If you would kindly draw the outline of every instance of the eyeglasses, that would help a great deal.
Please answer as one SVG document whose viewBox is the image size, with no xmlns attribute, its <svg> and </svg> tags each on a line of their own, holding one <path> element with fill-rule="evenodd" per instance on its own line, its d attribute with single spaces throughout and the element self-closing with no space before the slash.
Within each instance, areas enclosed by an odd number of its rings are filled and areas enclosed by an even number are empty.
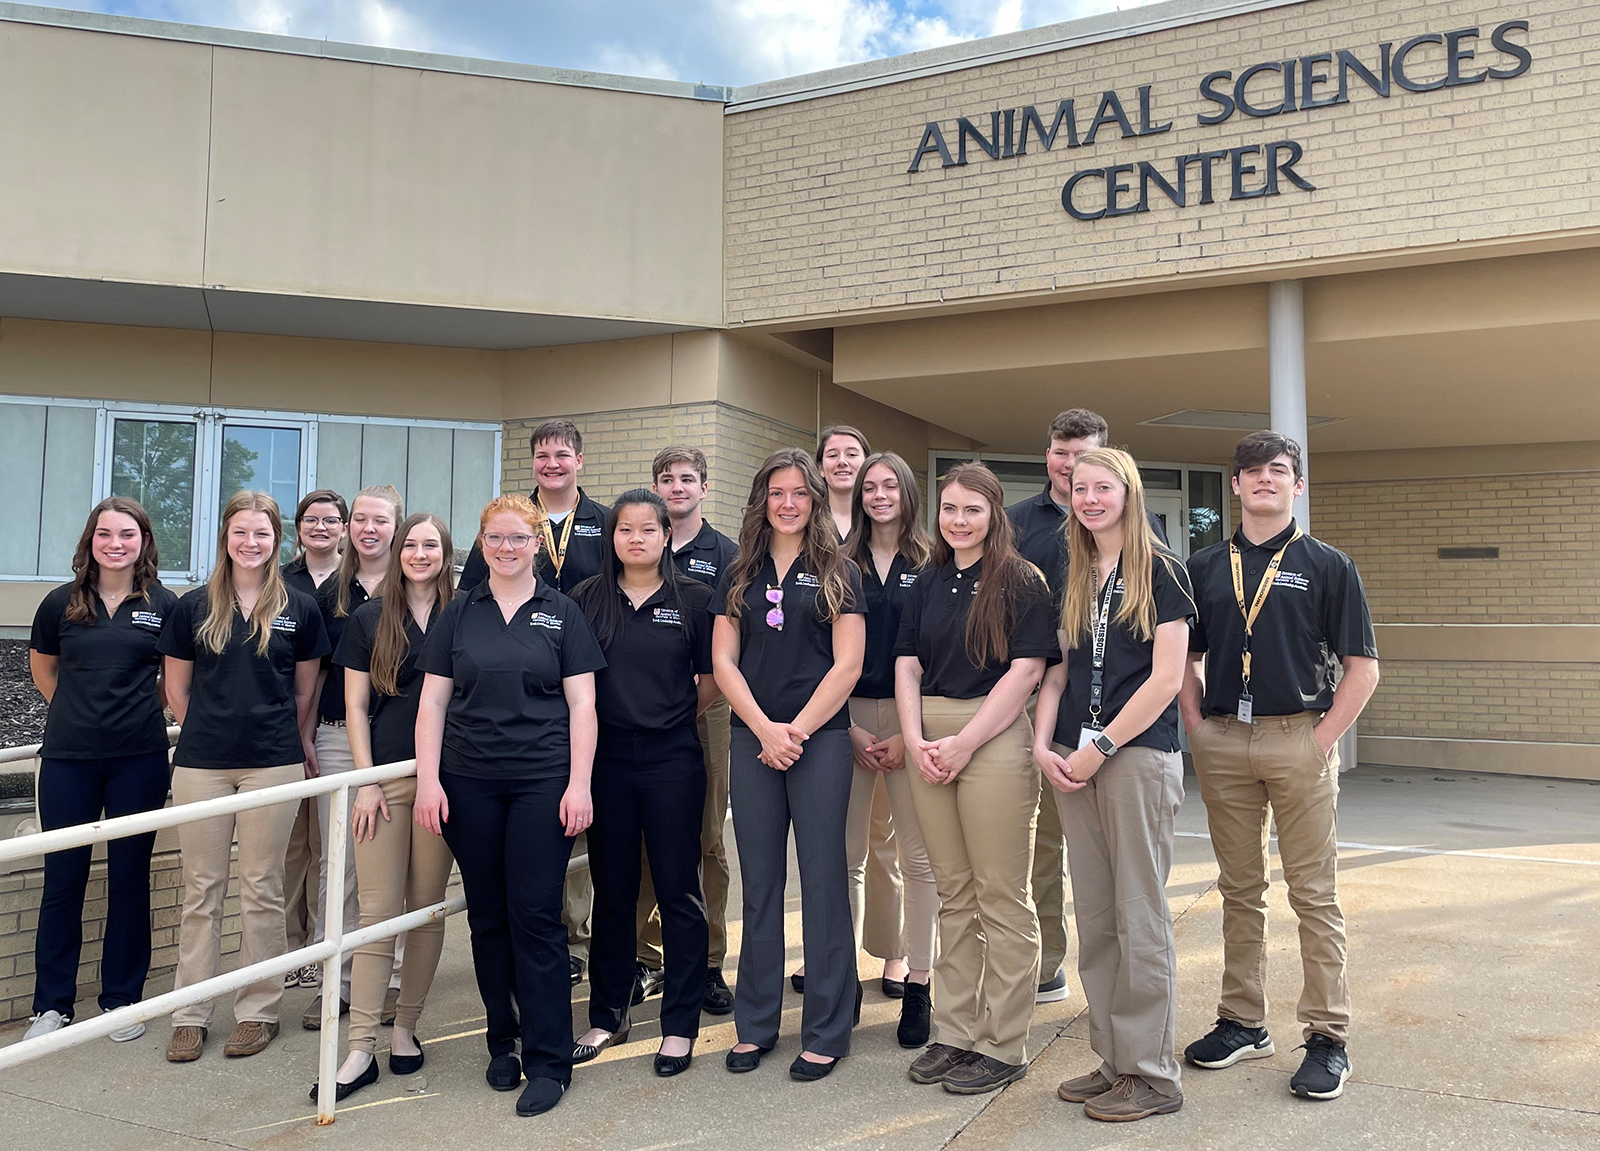
<svg viewBox="0 0 1600 1151">
<path fill-rule="evenodd" d="M 302 526 L 311 525 L 320 525 L 327 528 L 337 528 L 345 522 L 343 518 L 338 516 L 328 517 L 318 517 L 308 516 L 300 521 Z"/>
<path fill-rule="evenodd" d="M 775 605 L 766 614 L 765 620 L 768 626 L 778 631 L 782 631 L 784 624 L 784 615 L 782 604 L 784 592 L 781 587 L 768 586 L 765 594 L 767 601 Z"/>
<path fill-rule="evenodd" d="M 497 549 L 504 545 L 518 551 L 526 549 L 534 537 L 527 534 L 502 535 L 498 534 L 486 534 L 482 537 L 485 548 L 490 550 Z"/>
</svg>

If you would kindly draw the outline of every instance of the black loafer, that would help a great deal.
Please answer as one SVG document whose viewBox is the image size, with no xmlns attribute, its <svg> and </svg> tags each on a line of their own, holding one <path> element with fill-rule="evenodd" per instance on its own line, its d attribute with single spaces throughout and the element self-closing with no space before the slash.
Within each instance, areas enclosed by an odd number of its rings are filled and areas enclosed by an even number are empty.
<svg viewBox="0 0 1600 1151">
<path fill-rule="evenodd" d="M 585 967 L 584 961 L 574 956 L 569 956 L 569 966 L 570 982 L 572 986 L 576 986 L 583 980 Z"/>
<path fill-rule="evenodd" d="M 402 1076 L 412 1074 L 420 1070 L 424 1066 L 425 1054 L 420 1047 L 420 1040 L 416 1040 L 419 1048 L 417 1055 L 402 1055 L 390 1052 L 388 1060 L 388 1066 L 391 1074 Z"/>
<path fill-rule="evenodd" d="M 679 1056 L 667 1056 L 658 1052 L 654 1058 L 654 1073 L 659 1077 L 665 1078 L 675 1076 L 688 1069 L 692 1062 L 692 1052 Z"/>
<path fill-rule="evenodd" d="M 759 1067 L 763 1057 L 773 1049 L 770 1047 L 757 1047 L 754 1051 L 740 1052 L 729 1049 L 725 1059 L 725 1065 L 728 1071 L 735 1073 L 745 1073 L 753 1071 Z"/>
<path fill-rule="evenodd" d="M 842 1060 L 836 1057 L 826 1064 L 806 1060 L 803 1054 L 796 1057 L 789 1070 L 790 1077 L 796 1081 L 811 1082 L 826 1078 Z"/>
<path fill-rule="evenodd" d="M 914 1049 L 926 1046 L 929 1040 L 931 1031 L 931 988 L 929 984 L 909 983 L 902 1003 L 896 1038 L 899 1045 L 906 1049 Z"/>
<path fill-rule="evenodd" d="M 529 1081 L 516 1104 L 516 1114 L 521 1117 L 529 1117 L 547 1112 L 556 1106 L 564 1095 L 567 1085 L 556 1080 L 545 1078 L 536 1078 Z"/>
<path fill-rule="evenodd" d="M 350 1083 L 336 1083 L 336 1102 L 341 1102 L 357 1091 L 378 1081 L 379 1073 L 375 1057 L 368 1065 L 365 1071 Z M 310 1097 L 311 1101 L 317 1101 L 319 1096 L 319 1085 L 313 1084 L 310 1090 Z"/>
<path fill-rule="evenodd" d="M 906 993 L 906 980 L 892 980 L 885 976 L 881 978 L 880 984 L 883 995 L 891 999 L 903 999 Z"/>
<path fill-rule="evenodd" d="M 702 1006 L 702 1010 L 711 1015 L 722 1016 L 733 1013 L 734 1008 L 734 998 L 733 993 L 726 984 L 721 968 L 708 968 Z"/>
<path fill-rule="evenodd" d="M 631 1020 L 625 1020 L 620 1028 L 598 1044 L 586 1044 L 574 1043 L 573 1060 L 574 1065 L 591 1061 L 608 1048 L 625 1042 L 631 1029 Z"/>
<path fill-rule="evenodd" d="M 636 966 L 636 975 L 632 991 L 631 1005 L 640 1005 L 648 998 L 662 993 L 665 982 L 665 973 L 663 968 L 655 967 L 639 962 Z"/>
<path fill-rule="evenodd" d="M 516 1089 L 522 1078 L 522 1068 L 519 1057 L 512 1052 L 492 1058 L 486 1071 L 486 1080 L 489 1086 L 498 1091 L 510 1091 Z"/>
<path fill-rule="evenodd" d="M 793 989 L 797 993 L 804 993 L 805 977 L 803 973 L 796 973 L 790 975 L 789 980 Z"/>
</svg>

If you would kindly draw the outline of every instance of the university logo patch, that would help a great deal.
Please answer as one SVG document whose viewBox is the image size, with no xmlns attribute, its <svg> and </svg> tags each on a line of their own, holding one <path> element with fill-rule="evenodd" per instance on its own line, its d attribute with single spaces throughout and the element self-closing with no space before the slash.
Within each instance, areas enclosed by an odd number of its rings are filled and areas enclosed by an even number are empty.
<svg viewBox="0 0 1600 1151">
<path fill-rule="evenodd" d="M 1280 569 L 1273 581 L 1273 586 L 1289 588 L 1300 591 L 1309 591 L 1309 580 L 1303 573 L 1284 571 Z"/>
<path fill-rule="evenodd" d="M 160 615 L 152 612 L 137 610 L 131 613 L 131 622 L 137 626 L 151 628 L 158 630 L 163 626 L 164 618 Z"/>
<path fill-rule="evenodd" d="M 666 624 L 678 626 L 682 626 L 680 614 L 676 609 L 658 606 L 654 609 L 653 616 L 655 622 L 659 624 Z"/>
<path fill-rule="evenodd" d="M 530 616 L 529 625 L 559 631 L 563 629 L 563 620 L 558 616 L 543 612 L 533 612 Z"/>
<path fill-rule="evenodd" d="M 687 566 L 690 572 L 711 576 L 715 576 L 719 573 L 717 566 L 709 561 L 691 558 L 688 562 Z"/>
<path fill-rule="evenodd" d="M 270 629 L 288 634 L 293 634 L 297 632 L 297 621 L 289 617 L 278 616 L 272 622 Z"/>
<path fill-rule="evenodd" d="M 820 582 L 817 577 L 810 573 L 806 572 L 800 572 L 796 574 L 795 581 L 797 586 L 814 588 L 821 587 Z"/>
<path fill-rule="evenodd" d="M 910 572 L 900 574 L 899 588 L 904 589 L 913 586 L 918 577 L 918 573 Z"/>
<path fill-rule="evenodd" d="M 578 536 L 587 537 L 598 537 L 602 535 L 602 528 L 598 525 L 593 525 L 578 523 L 573 526 L 573 534 Z"/>
</svg>

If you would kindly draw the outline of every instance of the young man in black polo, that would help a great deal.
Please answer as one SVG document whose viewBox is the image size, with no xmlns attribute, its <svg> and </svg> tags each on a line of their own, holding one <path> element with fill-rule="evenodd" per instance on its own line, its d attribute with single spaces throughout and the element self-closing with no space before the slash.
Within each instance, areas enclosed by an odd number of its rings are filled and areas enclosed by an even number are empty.
<svg viewBox="0 0 1600 1151">
<path fill-rule="evenodd" d="M 708 777 L 702 829 L 702 877 L 709 934 L 708 967 L 702 1008 L 712 1015 L 726 1015 L 733 1011 L 733 997 L 721 971 L 727 948 L 726 913 L 729 871 L 724 835 L 728 802 L 731 713 L 727 701 L 719 697 L 696 721 Z M 737 544 L 705 521 L 701 508 L 709 490 L 707 460 L 702 450 L 675 444 L 659 451 L 652 464 L 653 490 L 666 502 L 671 523 L 673 563 L 682 574 L 714 588 L 737 551 Z M 663 980 L 660 921 L 647 861 L 642 867 L 637 926 L 639 976 L 635 991 L 636 1003 L 661 989 Z"/>
<path fill-rule="evenodd" d="M 1048 482 L 1040 494 L 1008 507 L 1007 514 L 1015 526 L 1017 549 L 1045 574 L 1053 599 L 1060 600 L 1067 564 L 1064 527 L 1071 513 L 1071 473 L 1079 453 L 1108 445 L 1109 427 L 1101 415 L 1078 407 L 1059 414 L 1051 424 L 1045 460 Z M 1053 789 L 1046 780 L 1041 786 L 1032 887 L 1040 922 L 1042 979 L 1036 1000 L 1042 1004 L 1067 999 L 1069 988 L 1063 966 L 1067 951 L 1067 932 L 1065 898 L 1065 844 Z M 1166 534 L 1157 516 L 1148 515 L 1157 537 L 1166 543 Z"/>
<path fill-rule="evenodd" d="M 543 536 L 533 569 L 537 580 L 568 594 L 583 580 L 600 572 L 608 507 L 588 497 L 577 481 L 583 466 L 583 436 L 576 424 L 556 417 L 539 423 L 529 437 L 536 488 L 529 496 L 547 514 Z M 572 981 L 578 983 L 587 960 L 594 888 L 587 869 L 567 873 L 563 916 L 568 927 Z M 479 542 L 475 541 L 458 582 L 458 593 L 468 591 L 488 579 L 488 570 Z M 574 854 L 586 853 L 586 839 L 574 844 Z"/>
<path fill-rule="evenodd" d="M 1231 481 L 1242 510 L 1242 525 L 1230 540 L 1203 549 L 1188 560 L 1200 620 L 1191 634 L 1191 658 L 1179 700 L 1207 813 L 1223 901 L 1224 972 L 1215 1029 L 1185 1049 L 1187 1062 L 1212 1070 L 1275 1053 L 1265 1025 L 1266 893 L 1269 878 L 1268 819 L 1272 816 L 1291 905 L 1298 917 L 1304 983 L 1297 1016 L 1304 1028 L 1306 1056 L 1289 1086 L 1300 1098 L 1338 1098 L 1351 1069 L 1345 1046 L 1350 1018 L 1344 922 L 1336 891 L 1337 742 L 1367 704 L 1380 678 L 1374 632 L 1359 574 L 1348 556 L 1302 532 L 1292 518 L 1293 501 L 1305 488 L 1300 445 L 1273 431 L 1244 436 L 1235 449 Z"/>
</svg>

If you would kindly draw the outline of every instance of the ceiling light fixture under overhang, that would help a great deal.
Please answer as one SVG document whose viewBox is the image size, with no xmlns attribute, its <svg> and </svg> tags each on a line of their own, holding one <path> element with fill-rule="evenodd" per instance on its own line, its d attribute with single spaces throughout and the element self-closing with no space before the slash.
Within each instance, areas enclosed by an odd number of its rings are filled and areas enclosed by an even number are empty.
<svg viewBox="0 0 1600 1151">
<path fill-rule="evenodd" d="M 1144 426 L 1247 432 L 1268 429 L 1271 425 L 1269 413 L 1260 412 L 1185 409 L 1139 422 Z M 1310 428 L 1341 422 L 1341 418 L 1310 415 L 1307 421 Z"/>
</svg>

